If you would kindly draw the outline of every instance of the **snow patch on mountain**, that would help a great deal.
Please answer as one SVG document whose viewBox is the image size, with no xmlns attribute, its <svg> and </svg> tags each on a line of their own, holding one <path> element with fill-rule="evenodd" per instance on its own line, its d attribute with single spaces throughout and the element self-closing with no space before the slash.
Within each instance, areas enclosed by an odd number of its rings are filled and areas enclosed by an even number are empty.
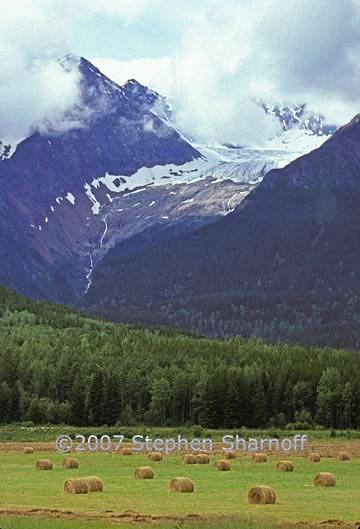
<svg viewBox="0 0 360 529">
<path fill-rule="evenodd" d="M 243 148 L 229 148 L 222 146 L 217 146 L 212 149 L 218 154 L 220 161 L 205 171 L 203 177 L 212 177 L 218 182 L 230 179 L 235 182 L 253 185 L 258 184 L 271 169 L 278 168 L 282 168 L 305 152 L 292 150 L 264 148 L 263 149 Z"/>
<path fill-rule="evenodd" d="M 94 194 L 93 193 L 90 184 L 86 183 L 84 186 L 85 192 L 92 204 L 92 211 L 94 215 L 98 215 L 100 212 L 101 206 Z"/>
<path fill-rule="evenodd" d="M 306 104 L 274 105 L 269 105 L 259 101 L 259 103 L 266 113 L 277 118 L 281 127 L 281 132 L 267 142 L 266 148 L 291 150 L 300 152 L 304 154 L 320 147 L 338 128 L 334 125 L 328 124 L 324 116 L 310 110 Z"/>
<path fill-rule="evenodd" d="M 98 215 L 102 207 L 96 196 L 96 190 L 100 190 L 102 185 L 109 191 L 116 194 L 125 193 L 128 195 L 131 193 L 139 192 L 150 186 L 157 187 L 166 185 L 189 184 L 201 180 L 206 173 L 209 166 L 212 167 L 219 162 L 220 156 L 214 152 L 210 153 L 207 148 L 208 157 L 204 156 L 181 165 L 170 164 L 164 165 L 158 165 L 150 168 L 143 167 L 130 176 L 120 175 L 114 175 L 107 173 L 103 176 L 93 179 L 91 183 L 86 183 L 84 187 L 89 200 L 93 203 L 92 210 L 94 215 Z"/>
<path fill-rule="evenodd" d="M 282 138 L 272 140 L 267 148 L 230 148 L 222 146 L 202 146 L 194 143 L 195 148 L 201 153 L 201 157 L 181 165 L 170 164 L 151 167 L 143 167 L 131 175 L 110 174 L 106 172 L 104 176 L 99 176 L 83 186 L 91 205 L 93 215 L 99 215 L 105 206 L 99 194 L 102 189 L 106 190 L 107 202 L 112 202 L 115 196 L 120 195 L 125 198 L 131 194 L 144 192 L 148 187 L 159 187 L 168 185 L 189 184 L 213 177 L 213 182 L 219 182 L 227 180 L 252 186 L 257 185 L 269 171 L 275 168 L 282 168 L 300 156 L 318 147 L 328 139 L 327 135 L 316 135 L 309 131 L 294 128 L 285 132 Z M 234 209 L 228 204 L 224 209 L 227 213 Z M 288 143 L 285 142 L 284 137 L 288 138 Z"/>
<path fill-rule="evenodd" d="M 8 140 L 4 138 L 3 138 L 1 139 L 0 140 L 0 161 L 3 160 L 10 159 L 16 151 L 17 148 L 19 144 L 23 139 L 24 138 L 17 140 Z"/>
<path fill-rule="evenodd" d="M 293 151 L 295 156 L 298 152 L 299 155 L 307 153 L 320 147 L 325 141 L 331 137 L 331 134 L 315 134 L 308 130 L 296 128 L 284 131 L 281 135 L 276 136 L 268 141 L 266 145 L 269 148 L 289 151 Z"/>
<path fill-rule="evenodd" d="M 75 196 L 71 193 L 69 191 L 65 197 L 65 199 L 69 201 L 70 204 L 75 205 Z"/>
</svg>

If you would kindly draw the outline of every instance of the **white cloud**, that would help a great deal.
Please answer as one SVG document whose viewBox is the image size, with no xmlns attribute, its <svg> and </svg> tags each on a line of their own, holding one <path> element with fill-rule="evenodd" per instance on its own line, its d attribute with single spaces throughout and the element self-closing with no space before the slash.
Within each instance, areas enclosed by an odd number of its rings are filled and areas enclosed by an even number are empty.
<svg viewBox="0 0 360 529">
<path fill-rule="evenodd" d="M 262 8 L 263 16 L 258 26 L 258 40 L 259 50 L 263 50 L 262 66 L 268 77 L 274 79 L 276 92 L 286 99 L 292 97 L 307 102 L 317 110 L 326 113 L 327 117 L 338 125 L 350 119 L 360 108 L 359 88 L 360 82 L 359 56 L 360 46 L 360 16 L 359 3 L 352 0 L 331 0 L 323 1 L 303 0 L 299 1 L 293 0 L 282 1 L 268 0 L 257 0 L 258 6 Z"/>
<path fill-rule="evenodd" d="M 44 62 L 32 68 L 30 72 L 26 70 L 17 73 L 26 74 L 25 80 L 17 75 L 8 79 L 6 85 L 0 85 L 0 100 L 4 102 L 4 106 L 0 104 L 0 137 L 4 137 L 10 141 L 21 139 L 36 126 L 43 131 L 50 127 L 54 130 L 66 130 L 77 125 L 69 118 L 65 118 L 65 113 L 70 110 L 77 103 L 79 95 L 78 90 L 78 75 L 76 71 L 66 72 L 55 62 Z"/>
<path fill-rule="evenodd" d="M 69 34 L 65 21 L 60 17 L 57 9 L 52 10 L 51 2 L 33 1 L 29 10 L 29 2 L 14 0 L 11 4 L 1 9 L 0 34 L 0 137 L 10 142 L 22 139 L 35 127 L 46 127 L 45 123 L 53 121 L 60 124 L 62 117 L 78 100 L 79 95 L 78 84 L 78 76 L 76 72 L 65 72 L 54 60 L 66 50 Z"/>
<path fill-rule="evenodd" d="M 116 17 L 127 23 L 131 23 L 149 4 L 149 0 L 94 0 L 90 2 L 82 0 L 12 0 L 0 0 L 0 138 L 10 143 L 16 142 L 24 138 L 36 128 L 43 132 L 48 129 L 62 131 L 82 124 L 83 112 L 74 112 L 75 107 L 80 101 L 79 75 L 76 69 L 67 72 L 58 64 L 57 59 L 70 52 L 72 35 L 78 24 L 88 17 L 101 13 Z"/>
<path fill-rule="evenodd" d="M 91 0 L 91 3 L 87 0 L 83 0 L 83 7 L 89 14 L 102 12 L 112 16 L 118 17 L 130 23 L 143 13 L 155 0 Z"/>
<path fill-rule="evenodd" d="M 341 125 L 360 110 L 360 63 L 359 58 L 360 44 L 359 1 L 347 0 L 256 0 L 240 0 L 187 2 L 183 0 L 169 4 L 162 2 L 162 13 L 182 37 L 171 57 L 120 62 L 97 59 L 96 64 L 117 80 L 123 82 L 126 77 L 134 77 L 173 99 L 179 125 L 184 131 L 202 141 L 226 141 L 251 144 L 260 143 L 273 133 L 275 124 L 254 105 L 253 98 L 261 98 L 269 102 L 306 102 L 314 111 L 324 113 L 331 124 Z"/>
<path fill-rule="evenodd" d="M 163 94 L 172 94 L 174 82 L 173 61 L 170 57 L 165 56 L 157 58 L 143 58 L 126 61 L 121 61 L 105 58 L 95 58 L 91 60 L 102 72 L 116 82 L 122 85 L 129 79 L 135 79 L 139 82 Z"/>
<path fill-rule="evenodd" d="M 103 15 L 119 22 L 119 39 L 121 39 L 121 24 L 135 25 L 139 40 L 149 24 L 147 38 L 157 38 L 156 29 L 160 40 L 164 42 L 162 57 L 141 57 L 126 61 L 117 61 L 108 57 L 99 57 L 94 61 L 108 76 L 121 83 L 132 77 L 170 97 L 180 129 L 198 140 L 259 144 L 275 131 L 277 125 L 252 103 L 254 98 L 262 98 L 270 102 L 308 102 L 312 109 L 324 113 L 332 124 L 342 124 L 360 110 L 360 47 L 359 0 L 222 0 L 176 0 L 172 2 L 161 0 L 31 0 L 14 0 L 10 2 L 0 0 L 0 135 L 21 135 L 35 126 L 46 127 L 51 122 L 60 129 L 73 126 L 74 122 L 63 118 L 79 99 L 78 79 L 75 73 L 61 71 L 53 60 L 71 51 L 72 34 L 80 27 L 85 31 L 87 18 Z M 138 20 L 147 14 L 146 24 L 139 30 Z"/>
</svg>

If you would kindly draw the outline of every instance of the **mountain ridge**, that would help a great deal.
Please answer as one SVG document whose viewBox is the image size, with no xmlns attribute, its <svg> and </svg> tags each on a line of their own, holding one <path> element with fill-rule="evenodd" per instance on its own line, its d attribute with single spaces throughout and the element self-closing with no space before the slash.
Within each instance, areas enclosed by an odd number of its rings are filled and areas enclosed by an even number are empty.
<svg viewBox="0 0 360 529">
<path fill-rule="evenodd" d="M 78 105 L 63 118 L 69 121 L 69 130 L 57 130 L 50 122 L 20 142 L 16 147 L 10 146 L 11 154 L 0 161 L 2 213 L 0 220 L 0 243 L 5 251 L 0 258 L 1 279 L 3 283 L 17 288 L 26 295 L 68 303 L 72 303 L 88 289 L 93 271 L 106 253 L 118 243 L 158 224 L 179 226 L 210 222 L 229 211 L 246 195 L 253 185 L 224 178 L 215 178 L 205 171 L 218 163 L 222 156 L 210 150 L 199 150 L 185 139 L 169 119 L 171 111 L 166 100 L 156 92 L 131 79 L 121 86 L 106 77 L 86 59 L 70 55 L 60 60 L 65 69 L 77 68 L 80 76 L 81 98 Z"/>
<path fill-rule="evenodd" d="M 77 67 L 80 78 L 81 97 L 77 106 L 63 118 L 69 122 L 69 130 L 48 123 L 19 143 L 15 150 L 11 146 L 11 155 L 0 161 L 0 176 L 2 183 L 0 191 L 0 243 L 4 251 L 0 259 L 1 281 L 30 296 L 74 304 L 90 289 L 95 271 L 107 255 L 135 253 L 171 238 L 170 234 L 188 234 L 229 214 L 255 189 L 268 171 L 285 165 L 301 152 L 275 149 L 243 149 L 207 148 L 190 143 L 177 129 L 172 120 L 171 109 L 163 96 L 130 78 L 122 87 L 111 80 L 85 58 L 69 55 L 59 61 L 68 70 Z"/>
<path fill-rule="evenodd" d="M 271 170 L 261 182 L 232 213 L 220 220 L 186 236 L 181 236 L 136 255 L 136 260 L 129 256 L 105 261 L 96 274 L 85 304 L 89 308 L 96 302 L 97 310 L 115 319 L 117 310 L 122 317 L 136 322 L 136 312 L 144 314 L 148 322 L 160 321 L 199 331 L 199 320 L 203 320 L 202 329 L 215 336 L 226 336 L 239 332 L 244 334 L 244 326 L 238 318 L 243 306 L 253 306 L 248 317 L 247 333 L 254 332 L 253 310 L 258 302 L 258 317 L 268 333 L 275 320 L 282 321 L 284 326 L 295 328 L 297 320 L 306 328 L 312 321 L 312 306 L 316 307 L 319 315 L 316 320 L 319 341 L 323 339 L 321 329 L 333 324 L 339 332 L 339 322 L 344 320 L 344 326 L 349 332 L 348 338 L 358 344 L 360 337 L 354 329 L 357 314 L 349 311 L 349 303 L 357 308 L 360 291 L 360 271 L 358 265 L 360 254 L 360 215 L 357 205 L 360 198 L 360 120 L 356 118 L 349 125 L 340 129 L 320 148 L 292 162 L 284 168 Z M 106 291 L 105 282 L 110 281 L 115 273 L 124 280 L 112 286 L 111 293 Z M 339 346 L 345 335 L 340 331 L 337 338 Z M 281 331 L 273 331 L 273 337 L 281 337 Z M 213 296 L 221 297 L 216 302 L 210 301 Z M 339 312 L 347 315 L 341 321 Z"/>
</svg>

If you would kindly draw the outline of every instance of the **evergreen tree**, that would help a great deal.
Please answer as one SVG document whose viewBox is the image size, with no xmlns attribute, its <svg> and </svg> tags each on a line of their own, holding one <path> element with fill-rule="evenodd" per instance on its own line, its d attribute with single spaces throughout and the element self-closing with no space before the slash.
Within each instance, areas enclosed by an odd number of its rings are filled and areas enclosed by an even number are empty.
<svg viewBox="0 0 360 529">
<path fill-rule="evenodd" d="M 168 416 L 168 412 L 170 405 L 170 401 L 171 391 L 169 382 L 164 378 L 159 379 L 155 379 L 152 385 L 151 392 L 151 399 L 150 408 L 151 414 L 155 421 L 159 421 L 156 424 L 165 425 Z"/>
<path fill-rule="evenodd" d="M 253 398 L 253 425 L 255 426 L 262 427 L 266 425 L 267 421 L 267 410 L 266 395 L 263 381 L 262 377 L 258 377 L 256 384 L 255 391 Z"/>
<path fill-rule="evenodd" d="M 105 386 L 104 403 L 104 407 L 103 418 L 105 423 L 110 426 L 115 425 L 120 418 L 121 412 L 121 394 L 120 381 L 119 377 L 115 374 L 110 374 L 107 379 Z"/>
<path fill-rule="evenodd" d="M 69 420 L 70 424 L 78 426 L 82 426 L 88 424 L 88 418 L 86 406 L 86 394 L 84 385 L 80 375 L 77 375 L 74 380 L 72 390 L 71 389 L 70 401 Z"/>
<path fill-rule="evenodd" d="M 105 423 L 105 384 L 103 372 L 100 368 L 97 368 L 95 372 L 91 377 L 87 405 L 89 421 L 90 424 L 94 424 L 95 426 L 99 426 Z"/>
<path fill-rule="evenodd" d="M 0 385 L 0 423 L 4 423 L 8 422 L 10 414 L 11 402 L 11 391 L 7 383 L 3 381 Z"/>
<path fill-rule="evenodd" d="M 340 383 L 341 381 L 339 371 L 335 368 L 330 367 L 325 370 L 322 375 L 319 382 L 317 394 L 317 416 L 319 423 L 332 428 L 338 426 L 340 422 L 338 414 L 341 404 L 341 387 Z"/>
</svg>

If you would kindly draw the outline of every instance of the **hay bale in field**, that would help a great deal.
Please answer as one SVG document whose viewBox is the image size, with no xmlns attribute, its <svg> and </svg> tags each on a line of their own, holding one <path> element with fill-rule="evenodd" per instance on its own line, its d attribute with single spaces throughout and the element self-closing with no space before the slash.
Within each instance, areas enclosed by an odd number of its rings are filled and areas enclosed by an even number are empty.
<svg viewBox="0 0 360 529">
<path fill-rule="evenodd" d="M 163 459 L 163 455 L 159 452 L 149 453 L 149 459 L 152 461 L 162 461 Z"/>
<path fill-rule="evenodd" d="M 101 479 L 95 476 L 89 476 L 91 477 L 75 478 L 67 479 L 64 483 L 64 492 L 72 494 L 85 494 L 91 492 L 103 492 L 103 483 Z"/>
<path fill-rule="evenodd" d="M 307 461 L 312 462 L 320 462 L 321 459 L 319 454 L 314 452 L 312 452 L 308 454 Z"/>
<path fill-rule="evenodd" d="M 248 502 L 251 504 L 275 504 L 276 500 L 276 495 L 274 489 L 268 486 L 257 486 L 250 489 L 248 493 Z"/>
<path fill-rule="evenodd" d="M 95 476 L 91 476 L 86 478 L 84 478 L 88 480 L 89 486 L 89 492 L 102 492 L 103 490 L 103 481 L 99 478 Z"/>
<path fill-rule="evenodd" d="M 343 451 L 341 451 L 337 454 L 336 458 L 337 460 L 342 461 L 348 461 L 350 460 L 350 456 L 347 452 Z"/>
<path fill-rule="evenodd" d="M 276 466 L 276 470 L 280 472 L 290 472 L 294 471 L 294 465 L 289 461 L 280 461 L 282 462 L 278 462 Z"/>
<path fill-rule="evenodd" d="M 170 486 L 170 492 L 189 493 L 194 492 L 194 485 L 191 479 L 184 477 L 176 477 L 170 481 L 169 488 Z"/>
<path fill-rule="evenodd" d="M 325 487 L 336 486 L 336 479 L 334 475 L 330 473 L 324 472 L 322 472 L 315 476 L 314 481 L 314 485 L 317 486 L 321 486 Z"/>
<path fill-rule="evenodd" d="M 31 447 L 24 447 L 24 454 L 33 454 L 34 452 L 33 448 Z"/>
<path fill-rule="evenodd" d="M 79 468 L 79 462 L 77 459 L 73 458 L 65 458 L 62 463 L 62 465 L 64 468 L 71 469 L 75 469 Z"/>
<path fill-rule="evenodd" d="M 224 459 L 236 459 L 236 453 L 233 451 L 225 451 L 224 454 Z"/>
<path fill-rule="evenodd" d="M 197 457 L 191 454 L 186 454 L 185 456 L 184 454 L 183 461 L 182 459 L 183 464 L 196 464 L 197 462 Z"/>
<path fill-rule="evenodd" d="M 252 459 L 253 462 L 258 463 L 266 463 L 267 461 L 267 456 L 265 454 L 257 453 L 255 454 L 253 454 Z"/>
<path fill-rule="evenodd" d="M 208 464 L 210 463 L 210 459 L 208 455 L 204 454 L 199 454 L 196 456 L 197 462 L 197 464 Z"/>
<path fill-rule="evenodd" d="M 131 448 L 123 448 L 122 451 L 122 455 L 126 456 L 130 456 L 133 455 L 133 452 Z"/>
<path fill-rule="evenodd" d="M 43 459 L 42 460 L 38 460 L 35 465 L 37 470 L 50 470 L 53 468 L 53 464 L 51 460 Z"/>
<path fill-rule="evenodd" d="M 217 460 L 214 465 L 215 469 L 219 471 L 229 471 L 231 470 L 231 466 L 228 460 Z"/>
<path fill-rule="evenodd" d="M 89 482 L 87 478 L 70 478 L 72 479 L 67 479 L 64 483 L 64 493 L 73 494 L 86 494 L 90 491 Z"/>
<path fill-rule="evenodd" d="M 134 474 L 136 479 L 153 479 L 154 475 L 153 469 L 149 466 L 143 466 L 135 469 L 135 473 Z"/>
</svg>

